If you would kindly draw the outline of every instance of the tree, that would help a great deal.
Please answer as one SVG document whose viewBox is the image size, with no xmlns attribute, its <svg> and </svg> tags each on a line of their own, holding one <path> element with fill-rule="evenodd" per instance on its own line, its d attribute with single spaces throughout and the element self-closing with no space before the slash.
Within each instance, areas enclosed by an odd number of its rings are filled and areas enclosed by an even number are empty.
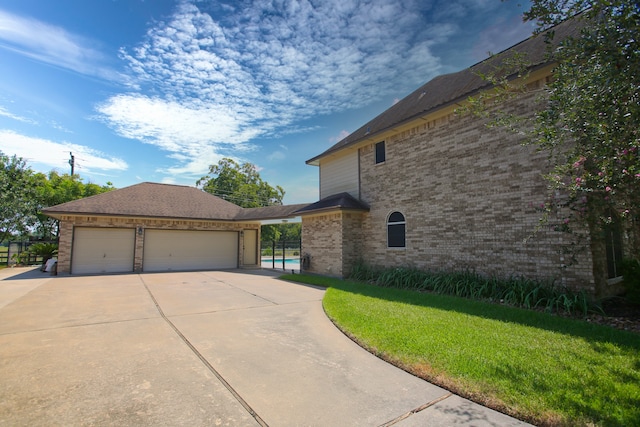
<svg viewBox="0 0 640 427">
<path fill-rule="evenodd" d="M 42 209 L 75 200 L 103 193 L 114 189 L 113 185 L 109 182 L 105 185 L 101 186 L 93 183 L 83 183 L 79 175 L 60 174 L 56 171 L 52 171 L 47 175 L 39 173 L 35 176 L 37 183 L 36 191 L 37 195 L 37 218 L 36 227 L 37 233 L 45 239 L 52 239 L 58 236 L 59 228 L 58 230 L 59 221 L 41 213 Z"/>
<path fill-rule="evenodd" d="M 290 241 L 295 241 L 300 240 L 301 236 L 301 229 L 302 223 L 292 223 L 290 224 L 283 224 L 279 225 L 282 235 L 280 239 Z"/>
<path fill-rule="evenodd" d="M 626 236 L 626 256 L 636 260 L 640 260 L 640 41 L 640 6 L 634 0 L 534 0 L 530 10 L 524 15 L 527 20 L 536 20 L 540 31 L 575 15 L 577 19 L 587 20 L 578 37 L 570 38 L 562 42 L 560 48 L 551 53 L 557 62 L 546 108 L 537 115 L 533 136 L 536 143 L 551 154 L 555 166 L 553 172 L 547 177 L 553 189 L 569 195 L 564 204 L 572 213 L 564 220 L 570 230 L 573 221 L 579 227 L 588 227 L 592 251 L 603 248 L 604 232 L 612 227 L 622 227 Z M 606 281 L 606 271 L 597 271 L 593 272 L 601 281 Z"/>
<path fill-rule="evenodd" d="M 202 177 L 195 184 L 205 191 L 242 207 L 249 208 L 276 205 L 281 205 L 285 193 L 281 186 L 273 187 L 261 179 L 256 167 L 250 163 L 239 164 L 230 158 L 224 158 L 215 165 L 211 165 L 209 169 L 209 175 Z"/>
<path fill-rule="evenodd" d="M 261 239 L 263 242 L 282 241 L 299 241 L 301 238 L 301 223 L 293 223 L 289 224 L 279 224 L 263 225 L 261 228 Z"/>
<path fill-rule="evenodd" d="M 16 233 L 21 234 L 26 233 L 35 221 L 36 209 L 36 183 L 33 171 L 28 167 L 23 159 L 16 156 L 9 157 L 0 151 L 0 244 Z"/>
<path fill-rule="evenodd" d="M 579 235 L 581 231 L 588 231 L 598 295 L 607 278 L 606 266 L 600 260 L 605 259 L 605 233 L 615 228 L 622 231 L 626 241 L 625 256 L 640 261 L 640 42 L 640 7 L 635 0 L 532 0 L 530 10 L 524 14 L 525 20 L 537 21 L 537 33 L 545 32 L 549 47 L 549 59 L 556 64 L 552 78 L 541 101 L 541 108 L 531 117 L 516 117 L 498 112 L 491 124 L 506 125 L 549 154 L 553 169 L 546 177 L 550 185 L 550 198 L 546 205 L 547 215 L 552 213 L 564 215 L 559 229 Z M 485 78 L 494 85 L 495 91 L 471 99 L 471 107 L 495 105 L 526 90 L 526 65 L 516 57 L 513 62 Z M 572 18 L 581 24 L 579 35 L 561 40 L 554 40 L 553 26 Z"/>
</svg>

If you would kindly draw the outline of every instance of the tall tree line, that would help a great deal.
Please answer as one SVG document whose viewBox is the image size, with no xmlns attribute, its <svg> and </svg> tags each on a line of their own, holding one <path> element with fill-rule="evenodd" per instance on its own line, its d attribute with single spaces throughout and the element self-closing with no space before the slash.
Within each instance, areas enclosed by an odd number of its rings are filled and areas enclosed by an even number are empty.
<svg viewBox="0 0 640 427">
<path fill-rule="evenodd" d="M 39 237 L 45 240 L 54 240 L 58 235 L 58 221 L 41 213 L 43 208 L 102 193 L 114 189 L 113 184 L 100 185 L 92 183 L 84 183 L 79 175 L 60 174 L 56 171 L 52 171 L 47 174 L 35 172 L 28 166 L 25 160 L 14 155 L 10 156 L 0 152 L 0 243 L 29 235 Z"/>
</svg>

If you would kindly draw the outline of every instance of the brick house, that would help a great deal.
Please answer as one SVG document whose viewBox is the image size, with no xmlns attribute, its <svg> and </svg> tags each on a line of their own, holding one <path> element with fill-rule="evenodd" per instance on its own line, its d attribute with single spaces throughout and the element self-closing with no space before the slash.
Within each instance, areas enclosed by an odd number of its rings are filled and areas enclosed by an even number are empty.
<svg viewBox="0 0 640 427">
<path fill-rule="evenodd" d="M 361 260 L 370 265 L 385 266 L 411 266 L 423 269 L 446 270 L 472 269 L 483 274 L 501 276 L 519 275 L 540 279 L 553 279 L 570 287 L 595 292 L 594 266 L 607 261 L 593 258 L 590 250 L 577 253 L 575 264 L 562 251 L 571 241 L 567 234 L 546 227 L 533 234 L 540 223 L 540 204 L 547 200 L 548 190 L 542 174 L 550 169 L 546 154 L 537 152 L 535 147 L 522 145 L 517 136 L 504 129 L 486 127 L 484 120 L 472 115 L 459 115 L 454 112 L 470 96 L 491 88 L 478 74 L 490 71 L 495 64 L 517 52 L 523 53 L 531 64 L 527 93 L 503 105 L 503 110 L 520 114 L 531 112 L 554 67 L 545 60 L 546 44 L 543 36 L 530 38 L 489 59 L 456 73 L 436 77 L 307 163 L 319 167 L 320 201 L 298 211 L 302 218 L 302 250 L 309 258 L 308 272 L 346 277 L 355 263 Z M 569 21 L 555 27 L 555 41 L 578 33 L 577 23 Z"/>
<path fill-rule="evenodd" d="M 43 213 L 60 220 L 60 230 L 57 273 L 67 274 L 118 273 L 199 270 L 239 268 L 258 268 L 260 264 L 260 226 L 262 220 L 293 217 L 292 213 L 306 205 L 274 206 L 246 209 L 193 187 L 144 182 L 120 189 L 46 208 Z"/>
</svg>

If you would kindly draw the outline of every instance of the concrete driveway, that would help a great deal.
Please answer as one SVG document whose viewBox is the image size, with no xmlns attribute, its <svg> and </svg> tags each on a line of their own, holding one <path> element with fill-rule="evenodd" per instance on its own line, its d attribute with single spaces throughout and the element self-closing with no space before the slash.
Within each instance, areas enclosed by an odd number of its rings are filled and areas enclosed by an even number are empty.
<svg viewBox="0 0 640 427">
<path fill-rule="evenodd" d="M 397 369 L 366 352 L 338 331 L 324 314 L 321 303 L 324 290 L 277 280 L 274 273 L 263 271 L 225 271 L 68 277 L 55 277 L 30 269 L 0 269 L 0 426 L 71 425 L 165 426 L 383 426 L 513 426 L 525 424 L 470 402 Z"/>
</svg>

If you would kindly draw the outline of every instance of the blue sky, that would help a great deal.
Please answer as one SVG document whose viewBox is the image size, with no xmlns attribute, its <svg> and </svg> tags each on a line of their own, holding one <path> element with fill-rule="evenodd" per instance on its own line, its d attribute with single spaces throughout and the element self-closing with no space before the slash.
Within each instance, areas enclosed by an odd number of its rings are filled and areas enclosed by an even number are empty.
<svg viewBox="0 0 640 427">
<path fill-rule="evenodd" d="M 304 164 L 307 159 L 314 157 L 435 76 L 463 69 L 529 36 L 533 25 L 522 23 L 521 15 L 528 1 L 473 0 L 302 0 L 298 1 L 98 0 L 0 0 L 0 152 L 23 157 L 35 171 L 69 173 L 69 151 L 76 157 L 76 172 L 87 182 L 103 184 L 109 181 L 119 188 L 145 181 L 192 185 L 223 157 L 256 164 L 263 179 L 286 190 L 285 203 L 314 202 L 318 197 L 318 168 Z"/>
</svg>

